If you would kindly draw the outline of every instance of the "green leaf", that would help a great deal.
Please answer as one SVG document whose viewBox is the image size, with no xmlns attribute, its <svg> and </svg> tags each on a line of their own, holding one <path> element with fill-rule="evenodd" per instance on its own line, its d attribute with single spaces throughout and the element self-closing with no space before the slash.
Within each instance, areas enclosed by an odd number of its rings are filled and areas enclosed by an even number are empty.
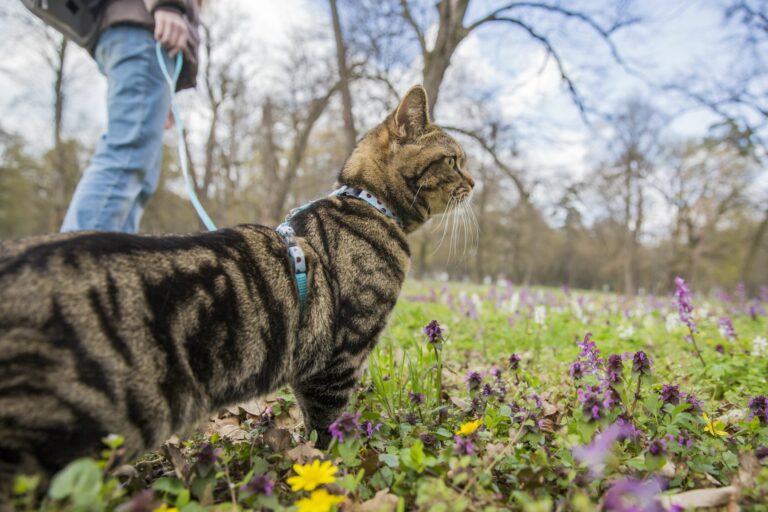
<svg viewBox="0 0 768 512">
<path fill-rule="evenodd" d="M 64 468 L 53 479 L 48 494 L 52 499 L 59 500 L 70 498 L 76 507 L 90 507 L 95 505 L 100 501 L 99 496 L 103 483 L 103 475 L 98 465 L 92 458 L 82 458 L 74 461 Z"/>
<path fill-rule="evenodd" d="M 383 462 L 391 468 L 395 469 L 399 467 L 400 461 L 399 456 L 387 453 L 386 453 L 379 456 L 379 460 Z"/>
</svg>

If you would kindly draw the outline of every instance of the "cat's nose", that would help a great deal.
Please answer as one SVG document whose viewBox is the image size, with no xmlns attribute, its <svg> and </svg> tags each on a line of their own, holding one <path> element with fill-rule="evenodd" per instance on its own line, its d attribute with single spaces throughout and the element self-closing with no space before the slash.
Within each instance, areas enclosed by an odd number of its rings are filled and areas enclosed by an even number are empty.
<svg viewBox="0 0 768 512">
<path fill-rule="evenodd" d="M 471 176 L 467 173 L 465 171 L 464 176 L 465 178 L 470 187 L 470 188 L 474 188 L 475 182 Z"/>
</svg>

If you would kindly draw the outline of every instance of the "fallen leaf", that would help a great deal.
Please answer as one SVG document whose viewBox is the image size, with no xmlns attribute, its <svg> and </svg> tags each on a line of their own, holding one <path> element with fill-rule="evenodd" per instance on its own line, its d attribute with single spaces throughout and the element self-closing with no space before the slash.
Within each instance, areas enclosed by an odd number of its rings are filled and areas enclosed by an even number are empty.
<svg viewBox="0 0 768 512">
<path fill-rule="evenodd" d="M 677 504 L 685 509 L 713 507 L 726 505 L 736 496 L 738 491 L 735 486 L 730 486 L 726 487 L 694 490 L 672 495 L 660 496 L 661 503 L 667 508 Z"/>
<path fill-rule="evenodd" d="M 188 480 L 190 468 L 185 458 L 177 444 L 165 443 L 162 447 L 162 452 L 165 457 L 171 464 L 178 479 L 186 483 Z"/>
<path fill-rule="evenodd" d="M 218 418 L 208 424 L 205 434 L 210 438 L 213 434 L 217 434 L 222 437 L 226 437 L 232 441 L 244 441 L 247 437 L 248 432 L 241 427 L 240 420 L 236 417 L 229 417 L 225 418 Z"/>
<path fill-rule="evenodd" d="M 299 406 L 293 405 L 286 410 L 285 410 L 276 418 L 274 423 L 276 427 L 287 429 L 297 429 L 303 422 L 302 415 Z"/>
<path fill-rule="evenodd" d="M 288 430 L 277 428 L 271 428 L 264 432 L 262 437 L 265 443 L 275 452 L 283 452 L 291 445 L 292 436 Z"/>
<path fill-rule="evenodd" d="M 396 510 L 398 501 L 398 497 L 396 495 L 390 494 L 388 489 L 382 489 L 375 494 L 371 499 L 359 504 L 353 504 L 347 509 L 351 512 L 392 512 Z"/>
<path fill-rule="evenodd" d="M 309 463 L 312 459 L 321 457 L 323 456 L 323 452 L 315 448 L 311 442 L 304 442 L 298 444 L 296 447 L 286 452 L 286 456 L 291 460 L 297 463 L 302 464 Z"/>
</svg>

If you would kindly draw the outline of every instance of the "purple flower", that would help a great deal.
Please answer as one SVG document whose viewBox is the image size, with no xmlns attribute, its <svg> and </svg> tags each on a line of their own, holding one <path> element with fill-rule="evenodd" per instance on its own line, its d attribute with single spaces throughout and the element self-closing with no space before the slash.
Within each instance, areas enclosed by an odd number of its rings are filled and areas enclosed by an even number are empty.
<svg viewBox="0 0 768 512">
<path fill-rule="evenodd" d="M 197 459 L 198 463 L 212 465 L 216 463 L 222 451 L 221 448 L 214 448 L 213 444 L 209 443 L 205 443 L 200 449 L 197 455 Z"/>
<path fill-rule="evenodd" d="M 607 364 L 607 369 L 606 367 L 608 381 L 612 384 L 616 383 L 620 381 L 623 373 L 623 364 L 621 356 L 613 354 L 608 357 Z"/>
<path fill-rule="evenodd" d="M 633 372 L 640 374 L 640 375 L 649 374 L 651 367 L 651 363 L 644 351 L 637 351 L 633 357 Z"/>
<path fill-rule="evenodd" d="M 605 390 L 603 398 L 603 407 L 606 409 L 612 409 L 620 400 L 618 393 L 613 389 L 609 387 Z"/>
<path fill-rule="evenodd" d="M 596 434 L 592 441 L 589 445 L 577 447 L 573 449 L 573 456 L 580 462 L 588 466 L 590 473 L 593 478 L 599 477 L 603 472 L 605 465 L 605 460 L 615 442 L 629 435 L 630 430 L 626 424 L 620 424 L 617 422 L 606 428 L 603 432 Z"/>
<path fill-rule="evenodd" d="M 755 456 L 761 461 L 764 459 L 768 458 L 768 446 L 761 446 L 755 449 Z"/>
<path fill-rule="evenodd" d="M 493 377 L 498 381 L 502 380 L 501 379 L 502 374 L 502 370 L 496 367 L 494 367 L 490 372 Z"/>
<path fill-rule="evenodd" d="M 471 455 L 474 451 L 474 447 L 470 438 L 466 436 L 466 438 L 456 435 L 454 438 L 454 450 L 457 454 L 462 455 Z"/>
<path fill-rule="evenodd" d="M 600 418 L 603 405 L 597 392 L 597 389 L 593 388 L 589 388 L 585 390 L 581 389 L 578 390 L 578 397 L 582 404 L 582 411 L 585 417 L 591 420 L 596 420 Z"/>
<path fill-rule="evenodd" d="M 665 404 L 670 404 L 677 405 L 680 403 L 682 396 L 680 392 L 679 385 L 672 385 L 664 384 L 661 393 L 660 397 L 661 401 Z"/>
<path fill-rule="evenodd" d="M 465 380 L 468 386 L 469 390 L 474 390 L 479 389 L 482 382 L 483 376 L 482 374 L 476 371 L 468 371 Z"/>
<path fill-rule="evenodd" d="M 615 512 L 665 512 L 664 508 L 655 498 L 663 491 L 659 481 L 651 480 L 644 482 L 639 480 L 629 479 L 625 479 L 614 483 L 608 491 L 604 494 L 603 501 L 603 510 Z"/>
<path fill-rule="evenodd" d="M 715 351 L 722 355 L 723 354 L 725 353 L 725 350 L 723 345 L 721 344 L 717 344 L 715 347 Z"/>
<path fill-rule="evenodd" d="M 692 406 L 687 410 L 690 412 L 702 412 L 702 401 L 698 399 L 693 393 L 688 393 L 685 397 L 685 402 Z"/>
<path fill-rule="evenodd" d="M 757 317 L 766 314 L 765 310 L 759 302 L 755 300 L 749 309 L 749 315 L 753 321 L 757 320 Z"/>
<path fill-rule="evenodd" d="M 680 434 L 677 438 L 676 440 L 679 445 L 684 448 L 688 449 L 692 448 L 693 444 L 693 442 L 691 438 L 683 434 Z"/>
<path fill-rule="evenodd" d="M 273 490 L 273 483 L 267 475 L 256 474 L 245 484 L 240 487 L 240 491 L 252 495 L 257 495 L 272 496 Z"/>
<path fill-rule="evenodd" d="M 665 454 L 667 449 L 667 444 L 666 440 L 662 439 L 658 439 L 651 442 L 648 447 L 648 453 L 653 456 L 657 457 Z"/>
<path fill-rule="evenodd" d="M 676 277 L 675 279 L 676 291 L 675 293 L 680 321 L 687 325 L 691 333 L 697 332 L 697 329 L 692 317 L 693 307 L 691 300 L 691 293 L 685 281 L 680 277 Z"/>
<path fill-rule="evenodd" d="M 578 380 L 582 378 L 584 374 L 584 370 L 581 362 L 577 361 L 572 363 L 569 370 L 569 374 L 576 380 Z"/>
<path fill-rule="evenodd" d="M 419 416 L 413 412 L 409 412 L 407 413 L 406 413 L 404 418 L 406 422 L 410 424 L 411 425 L 415 425 L 417 424 L 419 420 Z"/>
<path fill-rule="evenodd" d="M 762 395 L 753 397 L 749 401 L 748 406 L 750 410 L 750 420 L 757 416 L 761 424 L 768 425 L 768 397 Z"/>
<path fill-rule="evenodd" d="M 491 384 L 486 383 L 483 387 L 481 392 L 484 397 L 492 396 L 493 392 L 493 388 L 489 385 Z"/>
<path fill-rule="evenodd" d="M 381 429 L 382 425 L 381 423 L 374 424 L 372 421 L 367 421 L 365 424 L 365 428 L 366 434 L 369 439 L 373 438 L 374 434 L 378 432 Z"/>
<path fill-rule="evenodd" d="M 511 371 L 512 370 L 516 370 L 519 368 L 519 364 L 521 360 L 521 358 L 517 353 L 513 353 L 509 358 L 509 363 Z"/>
<path fill-rule="evenodd" d="M 443 334 L 442 329 L 437 320 L 432 320 L 428 325 L 424 327 L 423 331 L 427 336 L 430 343 L 438 343 L 443 341 Z"/>
<path fill-rule="evenodd" d="M 429 433 L 423 433 L 419 434 L 420 441 L 421 440 L 425 447 L 430 447 L 434 446 L 437 442 L 437 438 L 433 435 Z"/>
<path fill-rule="evenodd" d="M 333 439 L 334 437 L 338 442 L 343 443 L 347 435 L 354 435 L 356 438 L 359 434 L 359 421 L 361 413 L 352 414 L 348 412 L 344 412 L 328 427 Z"/>
<path fill-rule="evenodd" d="M 720 318 L 718 323 L 721 335 L 727 340 L 730 341 L 737 339 L 737 335 L 733 325 L 732 321 L 729 317 L 725 316 Z"/>
<path fill-rule="evenodd" d="M 592 334 L 591 332 L 587 332 L 582 342 L 577 343 L 577 346 L 581 349 L 580 353 L 580 357 L 585 357 L 591 362 L 597 362 L 600 351 L 597 347 L 595 342 L 591 340 Z"/>
<path fill-rule="evenodd" d="M 420 405 L 424 404 L 425 400 L 425 395 L 422 393 L 409 392 L 408 395 L 409 399 L 413 405 Z"/>
</svg>

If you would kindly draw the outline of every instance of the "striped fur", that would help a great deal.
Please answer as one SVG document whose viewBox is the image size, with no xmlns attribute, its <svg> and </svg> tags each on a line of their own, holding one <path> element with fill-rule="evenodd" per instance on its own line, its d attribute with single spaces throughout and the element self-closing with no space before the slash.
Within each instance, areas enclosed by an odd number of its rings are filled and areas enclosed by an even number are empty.
<svg viewBox="0 0 768 512">
<path fill-rule="evenodd" d="M 386 323 L 409 267 L 409 249 L 406 235 L 448 204 L 450 198 L 468 199 L 473 181 L 461 168 L 465 156 L 456 142 L 428 120 L 425 91 L 419 86 L 410 91 L 396 111 L 362 140 L 341 171 L 338 182 L 368 189 L 388 204 L 405 223 L 402 228 L 363 201 L 346 196 L 324 198 L 291 219 L 307 259 L 309 291 L 305 307 L 301 311 L 285 244 L 272 228 L 249 224 L 205 234 L 153 237 L 111 233 L 66 234 L 6 243 L 0 247 L 0 481 L 17 471 L 52 473 L 76 457 L 98 453 L 102 438 L 110 433 L 124 434 L 127 460 L 159 445 L 171 435 L 195 425 L 216 410 L 290 384 L 301 406 L 307 429 L 319 432 L 321 447 L 329 442 L 328 425 L 343 411 L 360 369 Z"/>
</svg>

